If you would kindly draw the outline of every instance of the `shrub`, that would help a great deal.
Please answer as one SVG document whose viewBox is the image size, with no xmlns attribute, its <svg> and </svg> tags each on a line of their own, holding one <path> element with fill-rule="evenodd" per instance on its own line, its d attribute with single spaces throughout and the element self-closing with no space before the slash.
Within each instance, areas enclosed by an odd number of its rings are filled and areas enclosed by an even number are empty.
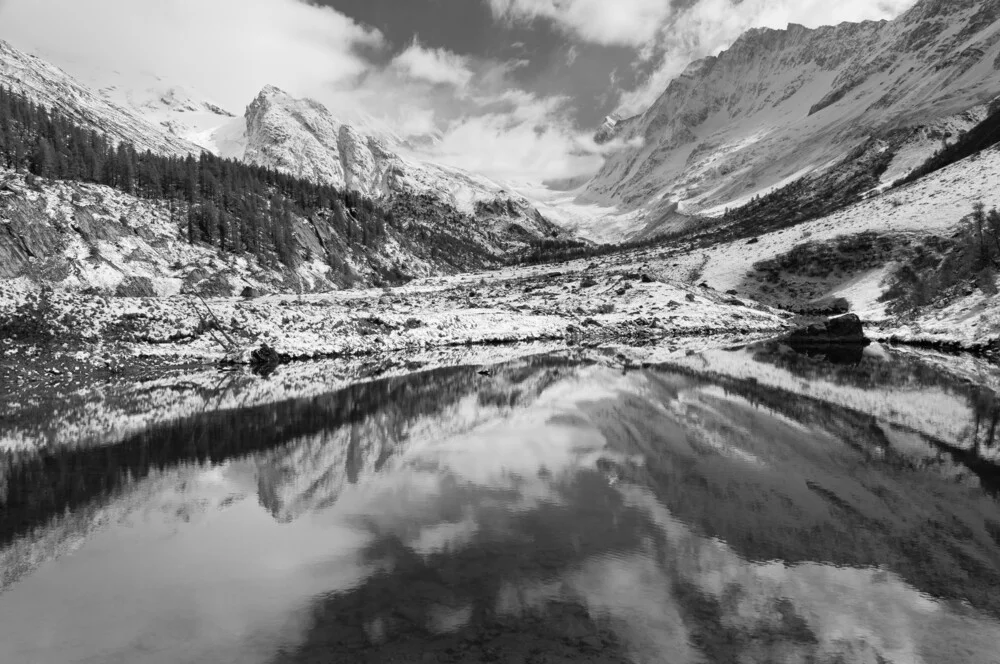
<svg viewBox="0 0 1000 664">
<path fill-rule="evenodd" d="M 16 307 L 10 315 L 0 318 L 0 338 L 9 338 L 24 342 L 35 343 L 45 343 L 51 341 L 57 334 L 55 322 L 57 317 L 56 311 L 52 299 L 52 288 L 45 287 L 38 293 L 30 294 L 23 303 Z"/>
<path fill-rule="evenodd" d="M 987 211 L 981 201 L 973 205 L 973 212 L 962 220 L 958 232 L 949 239 L 931 238 L 912 248 L 910 256 L 898 265 L 889 277 L 889 287 L 879 300 L 889 303 L 888 310 L 895 313 L 905 313 L 917 308 L 964 294 L 972 289 L 979 289 L 987 295 L 995 295 L 997 271 L 1000 267 L 1000 212 L 995 208 Z"/>
</svg>

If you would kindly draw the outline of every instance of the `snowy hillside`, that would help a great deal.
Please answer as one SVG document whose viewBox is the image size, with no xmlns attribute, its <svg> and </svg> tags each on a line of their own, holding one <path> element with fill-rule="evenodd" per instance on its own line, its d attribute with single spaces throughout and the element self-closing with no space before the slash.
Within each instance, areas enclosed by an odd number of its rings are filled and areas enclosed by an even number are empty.
<svg viewBox="0 0 1000 664">
<path fill-rule="evenodd" d="M 873 232 L 889 235 L 908 234 L 947 234 L 956 228 L 961 219 L 970 212 L 974 201 L 982 201 L 987 207 L 1000 206 L 1000 193 L 996 185 L 1000 180 L 1000 152 L 994 149 L 983 152 L 906 186 L 824 217 L 790 228 L 762 235 L 750 246 L 745 239 L 721 244 L 673 258 L 673 263 L 663 269 L 672 277 L 678 278 L 699 266 L 700 279 L 720 290 L 736 289 L 753 270 L 754 264 L 779 256 L 806 242 L 827 242 L 841 236 Z M 866 281 L 868 290 L 862 292 L 858 283 L 851 292 L 836 292 L 846 297 L 867 316 L 881 315 L 875 299 L 880 293 L 877 280 L 873 274 L 873 282 Z"/>
<path fill-rule="evenodd" d="M 25 54 L 0 39 L 0 84 L 26 96 L 41 104 L 58 110 L 83 127 L 101 132 L 114 140 L 132 143 L 140 151 L 148 150 L 165 155 L 183 155 L 199 151 L 198 147 L 188 141 L 165 132 L 133 110 L 118 104 L 82 85 L 60 69 L 37 57 Z"/>
<path fill-rule="evenodd" d="M 790 24 L 786 30 L 758 29 L 748 31 L 722 54 L 693 63 L 642 116 L 605 123 L 597 137 L 604 142 L 615 138 L 625 147 L 611 155 L 577 201 L 615 207 L 622 211 L 653 208 L 662 201 L 680 201 L 686 211 L 717 209 L 834 163 L 869 137 L 894 129 L 932 124 L 993 99 L 1000 91 L 1000 24 L 996 0 L 924 0 L 892 22 L 847 23 L 815 29 Z"/>
</svg>

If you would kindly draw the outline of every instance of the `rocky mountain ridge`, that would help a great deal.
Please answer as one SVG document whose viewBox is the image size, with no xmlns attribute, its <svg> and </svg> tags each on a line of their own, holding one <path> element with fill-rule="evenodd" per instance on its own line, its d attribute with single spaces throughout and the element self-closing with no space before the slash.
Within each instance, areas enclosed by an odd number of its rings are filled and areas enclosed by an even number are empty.
<svg viewBox="0 0 1000 664">
<path fill-rule="evenodd" d="M 837 162 L 868 139 L 894 129 L 930 124 L 992 100 L 1000 91 L 1000 3 L 995 0 L 923 1 L 893 21 L 849 23 L 812 29 L 794 24 L 783 30 L 761 28 L 748 31 L 723 53 L 692 63 L 644 114 L 604 125 L 598 132 L 598 141 L 618 140 L 623 147 L 611 155 L 582 195 L 580 200 L 632 210 L 678 202 L 688 211 L 716 209 Z"/>
<path fill-rule="evenodd" d="M 406 156 L 407 148 L 399 136 L 383 132 L 366 133 L 337 118 L 322 104 L 312 99 L 297 99 L 275 86 L 266 86 L 246 108 L 242 154 L 232 155 L 248 163 L 275 168 L 303 178 L 355 190 L 374 198 L 385 198 L 402 191 L 434 195 L 465 213 L 476 215 L 481 204 L 491 205 L 500 200 L 509 213 L 532 233 L 544 233 L 546 229 L 538 224 L 538 215 L 529 200 L 484 177 L 454 168 Z"/>
</svg>

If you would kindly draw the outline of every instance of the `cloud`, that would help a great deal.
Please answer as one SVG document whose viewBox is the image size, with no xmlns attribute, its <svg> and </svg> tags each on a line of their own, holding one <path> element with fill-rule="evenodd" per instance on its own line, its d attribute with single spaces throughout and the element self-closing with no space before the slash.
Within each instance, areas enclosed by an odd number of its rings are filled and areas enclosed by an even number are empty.
<svg viewBox="0 0 1000 664">
<path fill-rule="evenodd" d="M 502 181 L 533 182 L 578 176 L 595 172 L 602 160 L 598 153 L 587 149 L 589 137 L 576 133 L 566 115 L 567 97 L 542 97 L 518 90 L 509 90 L 492 96 L 484 95 L 478 98 L 479 110 L 466 113 L 451 123 L 444 131 L 441 139 L 427 155 L 436 161 L 486 175 Z"/>
<path fill-rule="evenodd" d="M 409 77 L 425 81 L 434 84 L 447 84 L 459 87 L 467 85 L 471 80 L 474 74 L 470 68 L 468 59 L 444 49 L 425 48 L 415 40 L 408 48 L 394 58 L 392 65 Z"/>
<path fill-rule="evenodd" d="M 630 115 L 644 110 L 663 92 L 670 81 L 684 70 L 692 61 L 717 53 L 730 45 L 746 30 L 756 27 L 786 28 L 789 23 L 797 23 L 812 27 L 835 24 L 845 21 L 892 19 L 914 4 L 916 0 L 839 0 L 835 2 L 824 0 L 700 0 L 679 11 L 658 27 L 656 36 L 640 53 L 636 65 L 641 66 L 645 60 L 656 59 L 652 72 L 639 87 L 623 94 L 618 105 L 621 115 Z"/>
<path fill-rule="evenodd" d="M 567 33 L 597 44 L 641 46 L 655 37 L 658 29 L 672 12 L 670 0 L 487 0 L 495 17 L 513 21 L 530 21 L 541 18 L 548 19 Z"/>
<path fill-rule="evenodd" d="M 7 0 L 0 4 L 0 36 L 20 47 L 36 51 L 53 60 L 85 80 L 91 72 L 103 75 L 119 70 L 124 78 L 142 72 L 196 88 L 232 110 L 240 110 L 264 84 L 273 83 L 296 94 L 313 94 L 332 83 L 342 83 L 363 74 L 370 65 L 360 52 L 385 46 L 381 32 L 358 24 L 338 11 L 294 0 Z"/>
</svg>

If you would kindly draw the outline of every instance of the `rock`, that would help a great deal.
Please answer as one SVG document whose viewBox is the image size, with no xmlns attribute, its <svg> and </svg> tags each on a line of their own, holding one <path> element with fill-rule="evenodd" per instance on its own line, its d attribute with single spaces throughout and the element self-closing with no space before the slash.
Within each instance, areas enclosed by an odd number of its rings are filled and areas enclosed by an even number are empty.
<svg viewBox="0 0 1000 664">
<path fill-rule="evenodd" d="M 696 299 L 694 295 L 690 293 L 687 293 L 685 297 L 688 302 L 694 302 Z"/>
<path fill-rule="evenodd" d="M 258 289 L 250 286 L 246 286 L 241 292 L 241 297 L 249 299 L 260 297 L 261 293 Z"/>
<path fill-rule="evenodd" d="M 196 268 L 185 277 L 181 293 L 186 294 L 194 294 L 209 297 L 227 297 L 232 295 L 234 290 L 226 275 L 222 273 L 209 273 L 205 268 Z"/>
<path fill-rule="evenodd" d="M 809 312 L 821 315 L 836 315 L 849 313 L 850 307 L 850 303 L 845 297 L 837 297 L 835 298 L 826 298 L 816 301 L 813 306 L 802 310 L 804 312 Z"/>
<path fill-rule="evenodd" d="M 865 337 L 862 323 L 859 317 L 853 313 L 832 318 L 824 322 L 815 324 L 793 331 L 788 339 L 793 346 L 854 345 L 866 346 L 871 342 Z"/>
<path fill-rule="evenodd" d="M 151 279 L 147 277 L 132 276 L 126 278 L 117 285 L 115 292 L 115 296 L 120 297 L 155 297 L 156 293 Z"/>
<path fill-rule="evenodd" d="M 264 343 L 259 348 L 252 351 L 249 358 L 249 364 L 255 372 L 266 374 L 272 372 L 285 358 L 268 344 Z"/>
</svg>

